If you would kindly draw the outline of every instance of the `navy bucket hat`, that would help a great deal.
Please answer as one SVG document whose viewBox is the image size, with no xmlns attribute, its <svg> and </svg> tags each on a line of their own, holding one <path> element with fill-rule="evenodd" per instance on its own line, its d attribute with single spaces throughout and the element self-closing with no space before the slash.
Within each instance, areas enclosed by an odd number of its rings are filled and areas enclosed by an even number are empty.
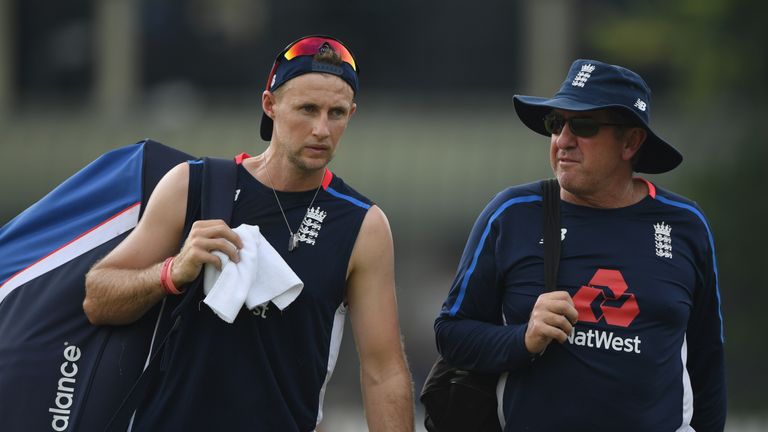
<svg viewBox="0 0 768 432">
<path fill-rule="evenodd" d="M 522 122 L 530 129 L 545 136 L 551 136 L 544 128 L 544 117 L 555 108 L 573 111 L 586 111 L 602 109 L 619 109 L 631 114 L 637 122 L 637 127 L 643 127 L 648 133 L 646 140 L 641 147 L 634 167 L 634 171 L 654 174 L 670 171 L 682 162 L 683 157 L 675 148 L 656 135 L 650 127 L 651 90 L 638 74 L 628 69 L 594 60 L 579 59 L 574 61 L 559 91 L 551 98 L 517 95 L 513 97 L 515 109 Z"/>
</svg>

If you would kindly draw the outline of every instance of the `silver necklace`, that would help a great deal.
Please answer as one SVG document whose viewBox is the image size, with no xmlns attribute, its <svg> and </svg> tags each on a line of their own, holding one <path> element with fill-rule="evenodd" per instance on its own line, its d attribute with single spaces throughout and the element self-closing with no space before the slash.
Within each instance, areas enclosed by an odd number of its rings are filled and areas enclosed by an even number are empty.
<svg viewBox="0 0 768 432">
<path fill-rule="evenodd" d="M 288 251 L 291 252 L 299 246 L 300 234 L 298 231 L 294 233 L 288 221 L 277 194 L 274 188 L 274 183 L 271 177 L 266 157 L 264 157 L 265 167 L 270 183 L 272 191 L 289 232 Z M 306 217 L 316 198 L 322 185 L 322 182 L 317 188 L 313 197 L 302 219 L 302 224 Z M 299 228 L 301 228 L 301 224 Z"/>
</svg>

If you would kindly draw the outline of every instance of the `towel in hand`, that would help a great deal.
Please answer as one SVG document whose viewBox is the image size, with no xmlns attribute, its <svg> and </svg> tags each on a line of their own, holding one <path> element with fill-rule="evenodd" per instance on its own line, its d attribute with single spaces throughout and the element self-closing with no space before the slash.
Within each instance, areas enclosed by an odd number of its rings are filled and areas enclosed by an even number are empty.
<svg viewBox="0 0 768 432">
<path fill-rule="evenodd" d="M 218 251 L 213 251 L 221 260 L 221 272 L 210 264 L 205 264 L 204 284 L 205 302 L 220 318 L 231 324 L 245 303 L 249 310 L 270 301 L 283 310 L 297 298 L 303 288 L 303 283 L 278 253 L 260 232 L 258 226 L 243 224 L 233 230 L 241 237 L 243 247 L 239 252 L 240 261 L 236 263 L 230 261 L 228 256 Z"/>
</svg>

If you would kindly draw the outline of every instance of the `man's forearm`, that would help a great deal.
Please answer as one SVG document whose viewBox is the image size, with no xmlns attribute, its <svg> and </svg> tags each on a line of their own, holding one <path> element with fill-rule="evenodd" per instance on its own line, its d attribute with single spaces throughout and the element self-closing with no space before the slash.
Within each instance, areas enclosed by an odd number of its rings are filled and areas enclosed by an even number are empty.
<svg viewBox="0 0 768 432">
<path fill-rule="evenodd" d="M 468 319 L 455 319 L 444 317 L 438 317 L 435 328 L 438 350 L 444 359 L 454 367 L 484 373 L 499 373 L 530 365 L 530 355 L 525 346 L 525 335 L 527 324 L 512 324 L 505 326 Z"/>
<path fill-rule="evenodd" d="M 100 268 L 96 265 L 86 276 L 86 295 L 83 305 L 84 310 L 90 321 L 96 325 L 110 324 L 115 325 L 129 324 L 137 320 L 162 299 L 165 295 L 160 284 L 160 272 L 162 264 L 156 264 L 144 269 L 128 269 Z"/>
<path fill-rule="evenodd" d="M 362 372 L 361 378 L 367 423 L 371 432 L 385 431 L 390 432 L 410 432 L 414 430 L 414 413 L 412 379 L 408 370 L 404 365 L 390 375 L 383 377 L 378 377 Z"/>
</svg>

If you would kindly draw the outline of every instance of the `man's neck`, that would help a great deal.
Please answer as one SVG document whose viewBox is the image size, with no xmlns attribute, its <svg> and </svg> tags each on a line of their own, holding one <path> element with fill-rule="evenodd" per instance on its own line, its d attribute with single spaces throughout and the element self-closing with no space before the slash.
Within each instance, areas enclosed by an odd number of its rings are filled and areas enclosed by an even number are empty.
<svg viewBox="0 0 768 432">
<path fill-rule="evenodd" d="M 612 188 L 604 189 L 592 194 L 584 194 L 572 193 L 565 189 L 561 189 L 561 199 L 572 204 L 596 208 L 602 208 L 606 209 L 626 207 L 638 203 L 649 194 L 648 188 L 643 180 L 630 178 L 627 182 Z"/>
<path fill-rule="evenodd" d="M 290 162 L 287 157 L 281 157 L 277 154 L 272 152 L 268 150 L 256 156 L 243 161 L 243 165 L 252 176 L 261 183 L 275 190 L 285 192 L 298 192 L 310 190 L 317 188 L 322 182 L 326 168 L 310 171 L 300 169 Z"/>
</svg>

